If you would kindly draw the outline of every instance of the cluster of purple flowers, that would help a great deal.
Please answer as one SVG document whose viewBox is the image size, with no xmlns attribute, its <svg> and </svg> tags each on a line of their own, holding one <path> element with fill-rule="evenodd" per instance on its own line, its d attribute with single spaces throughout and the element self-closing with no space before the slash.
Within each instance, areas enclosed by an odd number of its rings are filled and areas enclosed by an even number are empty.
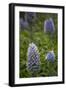
<svg viewBox="0 0 66 90">
<path fill-rule="evenodd" d="M 22 18 L 20 18 L 20 28 L 28 28 L 29 24 L 28 24 L 27 20 L 25 20 Z"/>
<path fill-rule="evenodd" d="M 31 23 L 35 23 L 34 22 L 36 19 L 36 13 L 32 12 L 25 12 L 24 19 L 22 18 L 20 18 L 20 28 L 28 28 Z"/>
<path fill-rule="evenodd" d="M 26 20 L 30 23 L 33 23 L 36 19 L 36 13 L 34 12 L 27 12 L 26 14 L 25 12 L 25 16 Z"/>
<path fill-rule="evenodd" d="M 32 44 L 29 44 L 29 46 L 27 54 L 28 61 L 27 64 L 27 69 L 32 72 L 38 71 L 40 68 L 40 59 L 39 52 L 37 47 L 34 43 L 30 43 Z"/>
<path fill-rule="evenodd" d="M 30 43 L 32 44 L 29 44 L 27 55 L 28 60 L 27 65 L 27 69 L 32 72 L 38 72 L 36 71 L 40 70 L 40 59 L 39 52 L 37 47 L 34 43 Z M 54 62 L 55 58 L 55 55 L 53 50 L 51 51 L 49 51 L 46 56 L 46 60 L 53 62 Z"/>
<path fill-rule="evenodd" d="M 36 18 L 36 13 L 34 12 L 25 12 L 24 19 L 22 18 L 20 18 L 20 28 L 28 28 L 30 24 L 35 22 Z M 44 32 L 48 32 L 52 34 L 54 33 L 55 29 L 54 22 L 52 18 L 48 18 L 50 19 L 46 19 L 44 22 Z"/>
</svg>

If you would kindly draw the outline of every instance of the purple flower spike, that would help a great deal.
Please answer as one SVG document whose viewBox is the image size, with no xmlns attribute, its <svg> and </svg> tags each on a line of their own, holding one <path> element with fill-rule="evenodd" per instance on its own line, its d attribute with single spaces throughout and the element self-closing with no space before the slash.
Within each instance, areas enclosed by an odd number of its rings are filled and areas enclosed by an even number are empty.
<svg viewBox="0 0 66 90">
<path fill-rule="evenodd" d="M 36 17 L 36 13 L 34 12 L 29 12 L 25 13 L 25 20 L 26 18 L 28 22 L 31 23 L 35 21 Z"/>
<path fill-rule="evenodd" d="M 55 29 L 54 23 L 52 18 L 45 20 L 44 25 L 44 30 L 45 32 L 54 33 Z"/>
<path fill-rule="evenodd" d="M 32 72 L 38 71 L 40 68 L 40 59 L 39 52 L 36 45 L 34 43 L 30 43 L 32 44 L 29 44 L 29 46 L 27 54 L 27 58 L 28 60 L 27 65 L 27 69 Z"/>
<path fill-rule="evenodd" d="M 49 51 L 46 56 L 46 60 L 53 62 L 54 62 L 55 58 L 55 55 L 53 50 L 51 51 Z"/>
<path fill-rule="evenodd" d="M 29 24 L 28 24 L 27 20 L 22 20 L 24 19 L 20 18 L 20 28 L 28 28 Z"/>
</svg>

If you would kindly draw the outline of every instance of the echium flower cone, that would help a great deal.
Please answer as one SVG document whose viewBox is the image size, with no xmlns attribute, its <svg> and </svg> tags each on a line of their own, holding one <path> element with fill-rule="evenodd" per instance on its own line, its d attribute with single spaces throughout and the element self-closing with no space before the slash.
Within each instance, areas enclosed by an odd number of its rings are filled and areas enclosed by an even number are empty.
<svg viewBox="0 0 66 90">
<path fill-rule="evenodd" d="M 27 66 L 28 71 L 33 72 L 37 72 L 40 68 L 40 59 L 39 52 L 37 47 L 34 43 L 30 43 L 32 44 L 29 44 L 27 55 L 27 61 L 28 59 Z"/>
<path fill-rule="evenodd" d="M 49 51 L 46 56 L 46 59 L 49 61 L 54 62 L 55 58 L 55 55 L 53 50 L 51 51 Z"/>
<path fill-rule="evenodd" d="M 48 32 L 52 34 L 54 33 L 55 29 L 54 22 L 52 18 L 50 18 L 44 21 L 44 32 Z"/>
<path fill-rule="evenodd" d="M 30 23 L 34 23 L 36 19 L 36 13 L 32 12 L 26 12 L 25 15 L 25 19 Z"/>
</svg>

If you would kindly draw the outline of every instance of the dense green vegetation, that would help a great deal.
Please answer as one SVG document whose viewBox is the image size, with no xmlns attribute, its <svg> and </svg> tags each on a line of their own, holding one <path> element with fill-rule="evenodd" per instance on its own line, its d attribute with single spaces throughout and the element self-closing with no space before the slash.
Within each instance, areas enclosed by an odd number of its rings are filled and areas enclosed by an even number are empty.
<svg viewBox="0 0 66 90">
<path fill-rule="evenodd" d="M 33 77 L 32 73 L 27 70 L 27 52 L 29 44 L 29 43 L 33 42 L 38 48 L 40 55 L 40 60 L 41 62 L 40 67 L 41 67 L 39 71 L 40 72 L 37 72 L 35 76 L 38 77 L 44 77 L 53 76 L 57 76 L 58 72 L 57 70 L 58 70 L 57 62 L 58 52 L 58 47 L 57 36 L 58 38 L 57 34 L 58 30 L 57 32 L 58 28 L 57 30 L 58 26 L 57 28 L 58 20 L 57 22 L 58 18 L 57 20 L 57 14 L 43 13 L 37 13 L 37 18 L 35 22 L 35 23 L 30 24 L 29 28 L 27 29 L 21 28 L 20 31 L 20 64 L 19 62 L 20 66 L 19 68 L 20 72 L 19 74 L 20 78 L 29 77 Z M 45 33 L 44 30 L 44 21 L 49 18 L 51 17 L 53 19 L 55 27 L 55 32 L 53 36 L 51 37 L 52 36 L 48 33 Z M 55 59 L 54 63 L 50 62 L 46 60 L 45 59 L 46 55 L 48 51 L 52 50 L 53 48 L 55 55 Z M 22 12 L 21 14 L 23 14 Z"/>
</svg>

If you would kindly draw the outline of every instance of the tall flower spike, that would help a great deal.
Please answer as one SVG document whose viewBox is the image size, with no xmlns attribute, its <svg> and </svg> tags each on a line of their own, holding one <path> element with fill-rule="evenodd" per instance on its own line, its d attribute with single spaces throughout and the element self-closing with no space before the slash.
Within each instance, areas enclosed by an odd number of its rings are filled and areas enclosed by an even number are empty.
<svg viewBox="0 0 66 90">
<path fill-rule="evenodd" d="M 48 32 L 52 34 L 53 32 L 54 34 L 55 28 L 54 23 L 52 18 L 45 20 L 44 25 L 44 32 Z"/>
<path fill-rule="evenodd" d="M 23 18 L 20 18 L 20 28 L 28 28 L 29 24 L 28 24 L 27 20 L 23 20 Z"/>
<path fill-rule="evenodd" d="M 53 50 L 51 51 L 49 51 L 46 56 L 46 60 L 53 62 L 54 62 L 55 58 L 55 55 Z"/>
<path fill-rule="evenodd" d="M 34 43 L 30 43 L 32 44 L 29 44 L 27 55 L 28 62 L 27 63 L 27 69 L 32 72 L 37 72 L 40 68 L 40 59 L 39 52 L 37 47 Z"/>
<path fill-rule="evenodd" d="M 26 12 L 25 15 L 25 20 L 26 18 L 28 22 L 31 23 L 35 21 L 36 17 L 36 13 L 34 12 Z"/>
</svg>

